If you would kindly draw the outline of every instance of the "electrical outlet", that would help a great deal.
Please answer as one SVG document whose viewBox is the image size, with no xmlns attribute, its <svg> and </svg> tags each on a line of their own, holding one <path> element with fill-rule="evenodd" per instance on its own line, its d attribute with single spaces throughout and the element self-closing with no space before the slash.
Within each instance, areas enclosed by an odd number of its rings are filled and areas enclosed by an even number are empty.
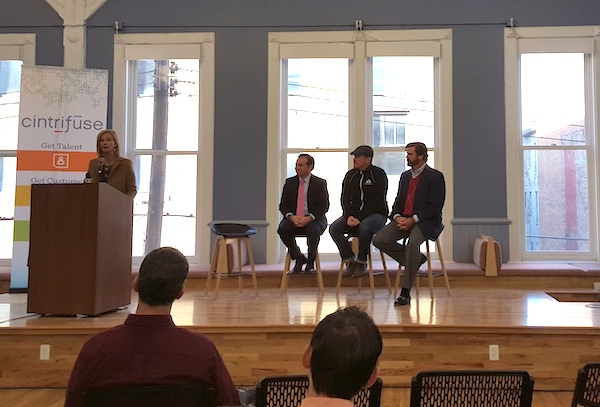
<svg viewBox="0 0 600 407">
<path fill-rule="evenodd" d="M 40 354 L 39 356 L 40 360 L 49 360 L 50 358 L 50 345 L 48 344 L 41 344 L 40 347 Z"/>
<path fill-rule="evenodd" d="M 492 361 L 499 361 L 499 345 L 489 345 L 489 360 Z"/>
</svg>

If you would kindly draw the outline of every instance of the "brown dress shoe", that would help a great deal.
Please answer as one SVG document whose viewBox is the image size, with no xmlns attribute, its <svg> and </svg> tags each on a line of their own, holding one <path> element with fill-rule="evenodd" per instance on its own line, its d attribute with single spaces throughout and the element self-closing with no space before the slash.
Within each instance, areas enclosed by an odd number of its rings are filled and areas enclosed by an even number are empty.
<svg viewBox="0 0 600 407">
<path fill-rule="evenodd" d="M 354 266 L 356 263 L 356 261 L 350 261 L 348 264 L 347 262 L 347 266 L 342 273 L 343 277 L 349 277 L 353 275 L 354 267 Z"/>
</svg>

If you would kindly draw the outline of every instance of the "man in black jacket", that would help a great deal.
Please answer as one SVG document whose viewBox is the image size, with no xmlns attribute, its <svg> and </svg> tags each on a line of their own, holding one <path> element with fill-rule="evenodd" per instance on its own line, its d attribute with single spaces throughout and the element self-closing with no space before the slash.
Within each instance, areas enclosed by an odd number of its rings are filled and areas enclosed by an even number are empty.
<svg viewBox="0 0 600 407">
<path fill-rule="evenodd" d="M 406 144 L 406 154 L 407 164 L 412 168 L 402 173 L 399 184 L 398 193 L 393 206 L 390 218 L 392 222 L 385 226 L 377 235 L 373 241 L 374 245 L 406 267 L 401 282 L 402 290 L 394 305 L 399 306 L 410 304 L 410 290 L 418 269 L 426 260 L 425 256 L 420 253 L 420 246 L 426 239 L 433 240 L 437 239 L 443 228 L 442 219 L 442 210 L 445 198 L 445 181 L 442 173 L 430 167 L 426 164 L 428 156 L 425 144 L 418 142 Z M 397 242 L 403 238 L 409 238 L 406 245 Z"/>
<path fill-rule="evenodd" d="M 343 274 L 345 276 L 360 277 L 366 274 L 366 264 L 371 242 L 374 234 L 378 232 L 385 224 L 388 211 L 386 196 L 388 184 L 387 175 L 383 169 L 372 165 L 373 149 L 369 146 L 361 145 L 349 154 L 354 155 L 354 168 L 346 173 L 343 182 L 341 200 L 343 215 L 331 224 L 329 231 L 339 250 L 343 262 L 348 264 Z M 348 235 L 359 237 L 359 252 L 356 258 L 348 241 Z"/>
<path fill-rule="evenodd" d="M 297 176 L 287 178 L 283 189 L 279 209 L 284 217 L 278 226 L 278 233 L 288 249 L 291 258 L 295 261 L 295 265 L 291 273 L 302 273 L 302 267 L 306 264 L 305 272 L 311 273 L 315 271 L 314 264 L 320 237 L 327 227 L 327 221 L 325 214 L 329 208 L 329 199 L 326 181 L 316 176 L 311 173 L 314 167 L 314 158 L 308 154 L 300 154 L 297 159 L 295 168 Z M 296 235 L 307 235 L 308 259 L 301 252 L 296 242 Z"/>
</svg>

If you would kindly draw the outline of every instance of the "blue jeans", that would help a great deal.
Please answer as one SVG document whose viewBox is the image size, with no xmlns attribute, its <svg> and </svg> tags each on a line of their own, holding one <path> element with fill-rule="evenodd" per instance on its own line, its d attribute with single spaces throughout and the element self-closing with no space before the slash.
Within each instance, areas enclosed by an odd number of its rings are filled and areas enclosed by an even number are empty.
<svg viewBox="0 0 600 407">
<path fill-rule="evenodd" d="M 346 222 L 346 218 L 340 217 L 330 225 L 329 230 L 331 236 L 338 248 L 341 257 L 344 262 L 348 262 L 354 259 L 354 254 L 351 245 L 348 241 L 348 237 L 355 236 L 359 238 L 359 252 L 357 260 L 366 263 L 372 239 L 377 232 L 382 229 L 386 222 L 386 216 L 377 213 L 370 215 L 363 219 L 357 227 L 349 227 Z"/>
</svg>

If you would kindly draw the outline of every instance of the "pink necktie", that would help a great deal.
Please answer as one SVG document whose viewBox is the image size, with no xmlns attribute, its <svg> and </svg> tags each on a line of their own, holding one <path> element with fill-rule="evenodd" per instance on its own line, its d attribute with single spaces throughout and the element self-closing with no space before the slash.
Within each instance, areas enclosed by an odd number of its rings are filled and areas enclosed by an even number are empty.
<svg viewBox="0 0 600 407">
<path fill-rule="evenodd" d="M 297 200 L 297 206 L 296 215 L 299 217 L 304 217 L 304 207 L 305 195 L 304 186 L 305 180 L 301 180 L 300 184 L 299 184 Z"/>
</svg>

